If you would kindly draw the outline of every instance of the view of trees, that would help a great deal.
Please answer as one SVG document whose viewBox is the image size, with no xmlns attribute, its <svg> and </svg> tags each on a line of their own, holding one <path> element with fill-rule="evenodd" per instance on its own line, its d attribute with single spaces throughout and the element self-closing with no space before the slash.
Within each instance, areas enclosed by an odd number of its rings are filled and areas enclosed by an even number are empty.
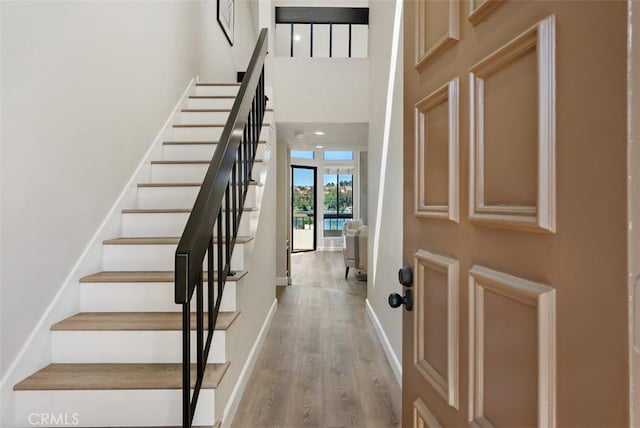
<svg viewBox="0 0 640 428">
<path fill-rule="evenodd" d="M 352 213 L 353 209 L 353 181 L 352 176 L 348 176 L 350 179 L 344 179 L 345 176 L 341 176 L 341 180 L 339 182 L 337 187 L 335 182 L 327 181 L 325 178 L 324 193 L 324 203 L 325 213 L 332 213 L 336 214 L 341 213 Z"/>
<path fill-rule="evenodd" d="M 294 186 L 293 199 L 293 205 L 294 211 L 300 211 L 309 212 L 313 210 L 313 186 Z"/>
</svg>

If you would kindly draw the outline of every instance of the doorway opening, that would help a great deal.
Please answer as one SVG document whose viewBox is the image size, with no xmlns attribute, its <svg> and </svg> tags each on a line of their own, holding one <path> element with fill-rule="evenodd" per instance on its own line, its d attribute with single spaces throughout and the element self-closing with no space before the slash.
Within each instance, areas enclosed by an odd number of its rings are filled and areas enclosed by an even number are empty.
<svg viewBox="0 0 640 428">
<path fill-rule="evenodd" d="M 291 240 L 292 243 L 291 248 L 292 253 L 311 251 L 315 251 L 317 247 L 315 228 L 315 224 L 317 209 L 316 199 L 317 177 L 317 167 L 292 165 L 291 170 L 291 229 L 292 233 Z"/>
</svg>

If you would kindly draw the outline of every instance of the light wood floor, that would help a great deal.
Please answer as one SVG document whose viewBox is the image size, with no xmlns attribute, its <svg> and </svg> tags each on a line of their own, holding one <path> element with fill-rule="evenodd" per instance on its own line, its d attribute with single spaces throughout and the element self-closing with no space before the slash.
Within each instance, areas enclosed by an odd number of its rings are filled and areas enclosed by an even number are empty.
<svg viewBox="0 0 640 428">
<path fill-rule="evenodd" d="M 344 265 L 341 252 L 298 253 L 292 256 L 292 286 L 282 287 L 278 294 L 278 309 L 238 408 L 232 427 L 238 428 L 261 427 L 354 427 L 379 428 L 399 427 L 401 423 L 401 393 L 365 310 L 366 282 L 357 281 L 351 272 L 348 281 L 344 281 Z"/>
</svg>

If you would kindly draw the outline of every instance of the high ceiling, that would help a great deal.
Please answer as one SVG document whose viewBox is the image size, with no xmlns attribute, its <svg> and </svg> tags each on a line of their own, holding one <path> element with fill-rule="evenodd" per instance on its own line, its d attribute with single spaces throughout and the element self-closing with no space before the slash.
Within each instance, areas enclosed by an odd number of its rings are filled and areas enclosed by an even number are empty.
<svg viewBox="0 0 640 428">
<path fill-rule="evenodd" d="M 327 149 L 352 149 L 367 150 L 368 146 L 368 123 L 303 123 L 277 122 L 278 139 L 287 143 L 291 148 L 298 149 L 313 149 L 320 145 Z M 323 132 L 325 135 L 316 135 L 316 132 Z"/>
</svg>

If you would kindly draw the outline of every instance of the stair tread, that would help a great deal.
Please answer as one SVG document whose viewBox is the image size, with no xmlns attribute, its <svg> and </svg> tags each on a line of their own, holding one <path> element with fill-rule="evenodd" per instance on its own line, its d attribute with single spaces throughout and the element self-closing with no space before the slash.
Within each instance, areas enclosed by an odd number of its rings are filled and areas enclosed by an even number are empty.
<svg viewBox="0 0 640 428">
<path fill-rule="evenodd" d="M 134 283 L 138 282 L 143 283 L 174 283 L 175 277 L 174 271 L 104 271 L 89 275 L 80 279 L 80 283 Z M 234 271 L 234 275 L 227 275 L 227 281 L 238 281 L 248 273 L 245 271 Z M 209 277 L 205 271 L 204 276 L 205 281 Z M 214 272 L 214 279 L 217 279 L 217 272 Z"/>
<path fill-rule="evenodd" d="M 192 209 L 123 209 L 121 213 L 128 214 L 144 214 L 165 213 L 190 213 Z M 258 207 L 244 207 L 242 212 L 254 212 L 258 211 Z"/>
<path fill-rule="evenodd" d="M 138 390 L 161 389 L 182 389 L 182 364 L 50 364 L 15 385 L 13 389 L 17 391 L 54 390 Z M 228 362 L 220 364 L 207 364 L 203 381 L 203 388 L 209 389 L 217 388 L 229 365 Z M 191 372 L 193 385 L 195 383 L 196 365 L 192 364 Z"/>
<path fill-rule="evenodd" d="M 156 160 L 151 162 L 152 165 L 183 165 L 202 164 L 208 164 L 211 162 L 208 160 Z M 264 159 L 255 159 L 254 162 L 257 163 L 262 163 Z"/>
<path fill-rule="evenodd" d="M 138 183 L 138 187 L 201 187 L 202 183 L 190 183 L 170 182 L 165 183 Z M 249 185 L 262 185 L 254 180 L 249 181 Z"/>
<path fill-rule="evenodd" d="M 235 83 L 237 82 L 231 83 L 211 83 L 203 82 L 199 82 L 195 84 L 197 85 L 195 86 L 201 86 L 205 87 L 210 86 L 237 86 L 237 87 L 241 86 L 241 83 Z"/>
<path fill-rule="evenodd" d="M 196 95 L 194 96 L 189 96 L 190 99 L 235 99 L 236 97 L 237 96 L 225 95 L 221 95 L 213 96 L 215 95 L 201 96 Z"/>
<path fill-rule="evenodd" d="M 166 141 L 162 143 L 164 144 L 162 145 L 216 145 L 220 142 L 218 141 Z M 267 144 L 267 140 L 261 140 L 257 143 L 262 144 Z"/>
<path fill-rule="evenodd" d="M 228 112 L 231 112 L 231 109 L 202 109 L 184 108 L 186 109 L 181 109 L 181 112 L 189 113 L 193 112 L 204 113 Z M 266 108 L 265 111 L 274 112 L 273 108 Z"/>
<path fill-rule="evenodd" d="M 84 312 L 69 317 L 51 326 L 51 331 L 182 331 L 182 312 Z M 237 318 L 240 312 L 219 312 L 215 330 L 227 330 Z M 192 330 L 196 329 L 195 313 L 191 313 L 191 320 Z M 208 316 L 205 312 L 205 329 Z"/>
<path fill-rule="evenodd" d="M 173 128 L 222 128 L 226 126 L 226 124 L 175 124 L 174 123 Z M 271 124 L 266 122 L 261 125 L 264 126 L 271 126 Z"/>
<path fill-rule="evenodd" d="M 102 241 L 104 245 L 177 245 L 180 239 L 179 237 L 121 237 Z M 253 237 L 247 236 L 236 236 L 236 244 L 242 244 L 247 243 L 253 239 Z M 217 238 L 214 236 L 214 243 L 218 242 Z"/>
</svg>

